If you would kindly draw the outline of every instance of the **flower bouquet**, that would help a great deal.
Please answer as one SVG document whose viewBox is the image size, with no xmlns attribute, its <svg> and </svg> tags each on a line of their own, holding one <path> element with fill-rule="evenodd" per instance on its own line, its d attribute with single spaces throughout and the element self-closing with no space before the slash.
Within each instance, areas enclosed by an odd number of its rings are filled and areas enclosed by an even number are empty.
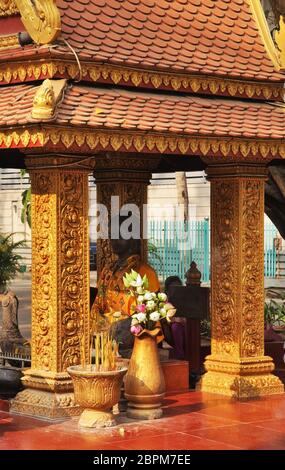
<svg viewBox="0 0 285 470">
<path fill-rule="evenodd" d="M 175 308 L 167 300 L 166 294 L 162 293 L 156 293 L 148 291 L 148 280 L 146 276 L 142 276 L 134 270 L 124 276 L 124 285 L 134 300 L 131 313 L 131 331 L 135 338 L 134 346 L 125 381 L 125 396 L 128 402 L 127 416 L 136 419 L 154 419 L 162 417 L 162 410 L 161 406 L 165 391 L 165 384 L 164 377 L 160 362 L 157 346 L 157 337 L 160 333 L 160 321 L 166 319 L 169 323 L 175 312 Z"/>
<path fill-rule="evenodd" d="M 175 315 L 176 311 L 173 305 L 169 303 L 165 293 L 160 293 L 150 292 L 148 289 L 148 280 L 146 276 L 142 276 L 132 269 L 131 273 L 126 273 L 123 279 L 125 287 L 129 290 L 135 301 L 132 310 L 131 333 L 138 337 L 145 330 L 153 330 L 158 327 L 158 322 L 163 319 L 165 319 L 169 322 L 171 322 L 171 318 Z"/>
</svg>

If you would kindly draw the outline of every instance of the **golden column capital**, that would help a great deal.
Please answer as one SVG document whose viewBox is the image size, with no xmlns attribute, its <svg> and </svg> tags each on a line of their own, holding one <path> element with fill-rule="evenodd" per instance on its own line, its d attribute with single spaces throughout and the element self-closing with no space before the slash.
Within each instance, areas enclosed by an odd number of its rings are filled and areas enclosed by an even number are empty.
<svg viewBox="0 0 285 470">
<path fill-rule="evenodd" d="M 283 392 L 284 388 L 279 379 L 271 373 L 274 368 L 272 358 L 264 356 L 264 186 L 267 175 L 266 165 L 246 165 L 230 164 L 228 165 L 212 165 L 207 168 L 208 177 L 211 183 L 211 310 L 212 328 L 211 355 L 206 358 L 205 368 L 207 372 L 202 378 L 201 384 L 204 391 L 240 398 L 246 398 Z"/>
<path fill-rule="evenodd" d="M 206 169 L 207 179 L 212 180 L 222 178 L 245 178 L 249 177 L 261 179 L 267 180 L 268 176 L 268 169 L 266 164 L 254 163 L 246 163 L 242 164 L 238 163 L 219 163 L 221 164 L 215 163 L 217 164 L 208 165 Z"/>
<path fill-rule="evenodd" d="M 78 171 L 84 173 L 92 173 L 94 166 L 94 157 L 90 156 L 78 155 L 70 153 L 59 154 L 55 152 L 53 153 L 49 153 L 45 152 L 39 153 L 39 149 L 32 151 L 32 149 L 28 149 L 28 151 L 25 151 L 25 163 L 26 167 L 29 172 L 36 171 L 36 172 L 43 171 Z"/>
</svg>

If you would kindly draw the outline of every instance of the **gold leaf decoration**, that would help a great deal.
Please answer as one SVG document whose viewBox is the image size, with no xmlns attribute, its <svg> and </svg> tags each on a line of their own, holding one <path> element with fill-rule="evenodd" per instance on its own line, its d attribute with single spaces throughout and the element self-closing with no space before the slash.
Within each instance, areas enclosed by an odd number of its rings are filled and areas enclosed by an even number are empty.
<svg viewBox="0 0 285 470">
<path fill-rule="evenodd" d="M 57 37 L 61 31 L 61 22 L 60 13 L 56 5 L 55 0 L 37 0 L 36 3 L 31 0 L 14 0 L 20 12 L 23 23 L 35 43 L 40 44 L 48 44 L 53 42 Z"/>
<path fill-rule="evenodd" d="M 17 6 L 15 0 L 0 0 L 0 17 L 5 17 L 14 15 L 19 13 L 18 7 Z"/>
</svg>

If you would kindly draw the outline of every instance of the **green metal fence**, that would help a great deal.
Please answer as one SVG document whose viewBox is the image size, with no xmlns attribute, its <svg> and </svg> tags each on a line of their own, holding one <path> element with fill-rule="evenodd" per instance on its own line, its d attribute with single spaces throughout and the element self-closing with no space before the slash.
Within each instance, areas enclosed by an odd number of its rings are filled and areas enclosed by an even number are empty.
<svg viewBox="0 0 285 470">
<path fill-rule="evenodd" d="M 275 240 L 278 234 L 276 227 L 271 223 L 266 223 L 264 233 L 264 250 L 265 256 L 264 260 L 265 276 L 266 277 L 272 278 L 276 276 L 276 266 L 277 268 L 276 260 L 277 256 L 276 255 Z"/>
<path fill-rule="evenodd" d="M 205 282 L 209 281 L 209 251 L 210 247 L 209 238 L 209 221 L 206 219 L 199 221 L 189 221 L 185 224 L 178 221 L 166 221 L 150 220 L 148 225 L 149 229 L 149 240 L 156 248 L 156 255 L 152 250 L 149 254 L 149 262 L 154 267 L 158 274 L 162 276 L 164 281 L 168 276 L 177 275 L 184 281 L 185 273 L 189 268 L 192 260 L 195 260 L 202 274 L 202 280 Z"/>
<path fill-rule="evenodd" d="M 184 281 L 186 272 L 189 268 L 193 259 L 202 273 L 202 282 L 209 282 L 210 278 L 210 232 L 209 219 L 197 221 L 189 221 L 185 224 L 178 221 L 168 221 L 150 220 L 148 224 L 148 231 L 150 246 L 152 248 L 149 253 L 149 261 L 159 275 L 165 280 L 168 276 L 177 275 Z M 276 252 L 274 244 L 274 240 L 278 233 L 276 227 L 271 223 L 266 223 L 264 235 L 265 247 L 265 277 L 275 277 L 276 273 Z"/>
</svg>

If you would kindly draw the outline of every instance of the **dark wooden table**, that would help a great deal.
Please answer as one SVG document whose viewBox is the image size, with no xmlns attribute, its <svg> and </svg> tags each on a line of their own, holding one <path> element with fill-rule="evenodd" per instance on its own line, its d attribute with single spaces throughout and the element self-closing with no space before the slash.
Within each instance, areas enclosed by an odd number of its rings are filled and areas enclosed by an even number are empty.
<svg viewBox="0 0 285 470">
<path fill-rule="evenodd" d="M 209 299 L 210 289 L 206 287 L 194 286 L 170 286 L 169 291 L 169 300 L 175 307 L 177 309 L 176 316 L 186 318 L 186 358 L 189 362 L 189 370 L 195 374 L 200 375 L 200 340 L 201 320 L 209 318 Z"/>
</svg>

